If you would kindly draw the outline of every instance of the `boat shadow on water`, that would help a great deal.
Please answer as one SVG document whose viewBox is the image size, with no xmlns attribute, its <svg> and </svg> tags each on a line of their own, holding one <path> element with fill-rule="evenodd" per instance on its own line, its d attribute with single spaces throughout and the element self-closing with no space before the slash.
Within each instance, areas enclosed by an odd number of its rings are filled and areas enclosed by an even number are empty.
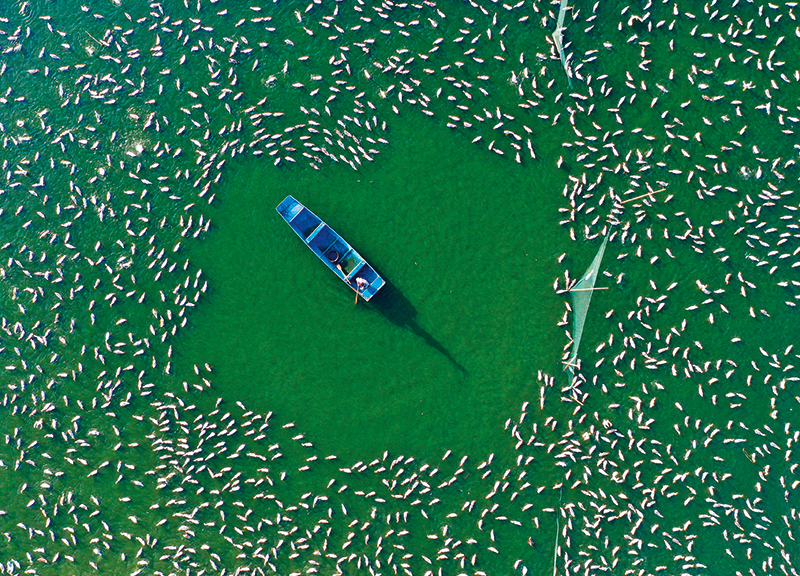
<svg viewBox="0 0 800 576">
<path fill-rule="evenodd" d="M 370 308 L 378 312 L 385 318 L 397 326 L 408 330 L 420 338 L 428 345 L 436 350 L 455 366 L 457 370 L 463 374 L 467 374 L 467 370 L 454 358 L 448 350 L 416 321 L 417 311 L 413 305 L 393 283 L 384 279 L 386 283 L 383 287 L 370 301 Z"/>
</svg>

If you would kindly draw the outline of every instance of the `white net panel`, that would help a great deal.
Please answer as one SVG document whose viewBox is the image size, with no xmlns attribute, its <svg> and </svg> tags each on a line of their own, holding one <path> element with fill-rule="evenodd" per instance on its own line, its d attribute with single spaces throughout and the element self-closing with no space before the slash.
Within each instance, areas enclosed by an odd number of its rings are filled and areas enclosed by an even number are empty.
<svg viewBox="0 0 800 576">
<path fill-rule="evenodd" d="M 586 318 L 593 293 L 595 284 L 608 239 L 606 236 L 590 266 L 570 290 L 573 304 L 573 328 L 572 335 L 573 339 L 572 348 L 565 367 L 574 375 L 577 359 L 579 346 Z"/>
<path fill-rule="evenodd" d="M 556 29 L 552 36 L 563 67 L 568 78 L 569 85 L 571 86 L 571 80 L 572 74 L 570 69 L 564 52 L 562 43 L 564 26 L 563 27 L 567 6 L 567 0 L 561 0 Z"/>
</svg>

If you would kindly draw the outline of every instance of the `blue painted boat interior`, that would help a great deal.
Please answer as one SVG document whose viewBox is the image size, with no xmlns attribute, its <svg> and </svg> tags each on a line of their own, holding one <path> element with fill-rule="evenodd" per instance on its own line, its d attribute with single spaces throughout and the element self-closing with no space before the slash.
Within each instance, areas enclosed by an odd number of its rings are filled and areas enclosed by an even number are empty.
<svg viewBox="0 0 800 576">
<path fill-rule="evenodd" d="M 358 293 L 367 301 L 384 285 L 384 281 L 370 265 L 342 238 L 328 225 L 292 197 L 289 196 L 278 205 L 277 210 L 292 228 L 312 250 L 337 276 L 355 290 L 359 277 L 367 282 L 367 287 Z"/>
<path fill-rule="evenodd" d="M 277 210 L 288 223 L 296 214 L 302 210 L 303 206 L 292 197 L 288 196 L 278 205 Z"/>
<path fill-rule="evenodd" d="M 321 220 L 304 207 L 291 221 L 290 225 L 306 240 L 314 230 L 321 224 Z"/>
</svg>

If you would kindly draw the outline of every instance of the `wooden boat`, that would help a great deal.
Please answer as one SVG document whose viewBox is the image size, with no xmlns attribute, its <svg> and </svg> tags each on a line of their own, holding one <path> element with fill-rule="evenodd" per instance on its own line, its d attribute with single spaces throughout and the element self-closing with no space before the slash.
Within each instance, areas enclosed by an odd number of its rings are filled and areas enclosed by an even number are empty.
<svg viewBox="0 0 800 576">
<path fill-rule="evenodd" d="M 278 212 L 305 243 L 334 273 L 367 302 L 386 283 L 375 270 L 340 236 L 329 226 L 303 205 L 291 196 L 287 196 L 277 207 Z"/>
</svg>

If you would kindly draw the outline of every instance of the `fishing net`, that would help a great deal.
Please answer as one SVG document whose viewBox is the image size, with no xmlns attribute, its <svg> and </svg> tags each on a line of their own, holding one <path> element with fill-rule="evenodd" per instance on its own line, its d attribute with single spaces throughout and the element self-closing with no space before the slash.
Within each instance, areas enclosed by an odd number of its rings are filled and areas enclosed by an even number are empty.
<svg viewBox="0 0 800 576">
<path fill-rule="evenodd" d="M 564 26 L 563 27 L 567 6 L 567 0 L 561 0 L 556 29 L 553 35 L 553 39 L 561 61 L 568 78 L 569 85 L 571 86 L 571 80 L 572 74 L 566 59 L 562 42 Z"/>
<path fill-rule="evenodd" d="M 608 239 L 606 235 L 590 266 L 570 290 L 573 304 L 573 330 L 572 335 L 573 339 L 572 348 L 566 364 L 569 371 L 574 376 L 579 346 L 595 284 Z"/>
</svg>

